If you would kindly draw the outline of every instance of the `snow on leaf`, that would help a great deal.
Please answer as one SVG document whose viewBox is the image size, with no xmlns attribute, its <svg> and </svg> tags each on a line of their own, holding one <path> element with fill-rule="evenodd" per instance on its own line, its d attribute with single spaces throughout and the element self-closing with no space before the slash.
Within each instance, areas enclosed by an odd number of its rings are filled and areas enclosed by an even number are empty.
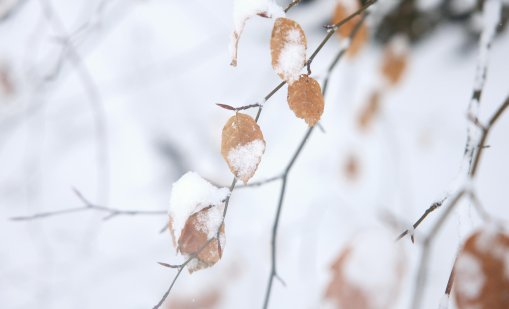
<svg viewBox="0 0 509 309">
<path fill-rule="evenodd" d="M 509 308 L 509 274 L 508 270 L 509 246 L 509 235 L 497 230 L 492 227 L 487 227 L 474 233 L 467 239 L 458 256 L 455 266 L 455 274 L 454 295 L 458 309 L 475 308 L 488 308 L 496 309 Z"/>
<path fill-rule="evenodd" d="M 272 0 L 235 0 L 233 13 L 234 29 L 231 39 L 230 45 L 231 61 L 231 66 L 236 66 L 237 64 L 238 44 L 243 30 L 248 19 L 256 15 L 268 18 L 276 18 L 285 16 L 284 10 Z"/>
<path fill-rule="evenodd" d="M 340 22 L 349 16 L 361 7 L 358 0 L 339 0 L 335 8 L 331 22 L 332 24 L 336 24 Z M 351 43 L 347 51 L 347 56 L 351 58 L 358 54 L 367 41 L 368 37 L 368 33 L 366 25 L 362 24 L 358 32 Z M 356 16 L 349 21 L 341 26 L 336 32 L 338 36 L 341 40 L 348 40 L 349 37 L 356 24 L 360 21 L 361 17 L 360 16 Z"/>
<path fill-rule="evenodd" d="M 405 263 L 405 258 L 400 246 L 394 242 L 388 233 L 380 233 L 380 231 L 372 231 L 363 234 L 348 244 L 341 252 L 331 267 L 332 279 L 326 289 L 325 299 L 339 308 L 373 309 L 390 308 L 396 301 L 401 286 Z"/>
<path fill-rule="evenodd" d="M 265 149 L 265 142 L 261 131 L 258 125 L 253 118 L 248 115 L 240 113 L 237 113 L 228 120 L 223 129 L 222 136 L 221 152 L 231 171 L 234 175 L 245 183 L 254 175 Z"/>
<path fill-rule="evenodd" d="M 271 41 L 271 48 L 272 64 L 273 68 L 278 75 L 290 85 L 299 78 L 300 72 L 304 66 L 306 61 L 306 53 L 307 43 L 304 31 L 302 29 L 298 23 L 290 19 L 284 18 L 278 18 L 275 22 L 272 32 Z"/>
<path fill-rule="evenodd" d="M 188 269 L 190 273 L 200 269 L 212 266 L 221 258 L 221 255 L 217 240 L 217 233 L 220 227 L 220 241 L 221 251 L 224 246 L 224 225 L 220 226 L 222 220 L 222 212 L 220 208 L 216 206 L 209 206 L 195 213 L 188 218 L 178 241 L 178 247 L 180 252 L 187 256 L 197 254 L 195 261 L 188 264 Z M 212 240 L 207 244 L 210 239 Z"/>
<path fill-rule="evenodd" d="M 287 98 L 290 108 L 298 118 L 303 118 L 310 127 L 315 125 L 320 119 L 324 109 L 324 98 L 322 94 L 320 86 L 317 81 L 307 75 L 304 74 L 296 81 L 288 86 L 288 96 Z"/>
<path fill-rule="evenodd" d="M 392 86 L 397 85 L 400 81 L 405 70 L 407 66 L 408 60 L 408 41 L 405 37 L 401 36 L 395 36 L 389 43 L 385 48 L 384 53 L 381 70 L 382 74 L 389 85 Z"/>
<path fill-rule="evenodd" d="M 171 233 L 174 245 L 180 242 L 181 234 L 189 218 L 194 214 L 199 212 L 203 209 L 211 206 L 215 209 L 220 209 L 229 192 L 228 188 L 217 188 L 205 180 L 197 174 L 193 172 L 188 172 L 182 176 L 179 180 L 172 185 L 169 210 L 169 229 Z M 212 226 L 208 228 L 210 230 L 219 228 L 216 217 Z"/>
</svg>

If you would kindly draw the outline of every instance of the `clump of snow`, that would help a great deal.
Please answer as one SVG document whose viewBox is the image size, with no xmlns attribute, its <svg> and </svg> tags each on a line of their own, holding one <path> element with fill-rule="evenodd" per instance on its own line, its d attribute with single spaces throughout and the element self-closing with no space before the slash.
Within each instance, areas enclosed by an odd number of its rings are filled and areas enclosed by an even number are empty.
<svg viewBox="0 0 509 309">
<path fill-rule="evenodd" d="M 257 139 L 253 141 L 246 144 L 237 146 L 228 152 L 228 160 L 230 164 L 236 172 L 236 175 L 245 182 L 245 180 L 250 178 L 254 173 L 261 158 L 265 150 L 265 141 Z"/>
<path fill-rule="evenodd" d="M 234 28 L 229 47 L 232 61 L 231 65 L 236 67 L 238 44 L 242 32 L 248 19 L 256 15 L 261 15 L 268 18 L 276 18 L 285 16 L 284 10 L 272 0 L 235 0 L 233 14 Z"/>
<path fill-rule="evenodd" d="M 221 205 L 229 194 L 228 188 L 218 188 L 214 186 L 194 172 L 188 172 L 172 185 L 169 209 L 169 215 L 172 220 L 172 223 L 175 239 L 178 240 L 188 218 L 193 214 L 209 206 L 217 206 Z M 215 213 L 212 220 L 209 227 L 218 225 Z M 215 209 L 219 209 L 219 207 L 211 207 Z M 217 228 L 212 230 L 217 232 Z"/>
<path fill-rule="evenodd" d="M 462 283 L 456 286 L 457 292 L 464 296 L 468 299 L 475 299 L 480 293 L 485 281 L 484 276 L 480 262 L 476 257 L 468 253 L 462 253 L 458 258 L 456 265 L 456 270 L 458 278 Z"/>
<path fill-rule="evenodd" d="M 444 294 L 442 297 L 440 302 L 439 305 L 438 309 L 448 309 L 449 301 L 449 296 L 448 294 Z"/>
<path fill-rule="evenodd" d="M 298 79 L 306 57 L 306 45 L 300 33 L 297 29 L 293 29 L 288 31 L 286 35 L 286 43 L 283 47 L 279 56 L 277 65 L 275 69 L 278 74 L 282 75 L 287 77 L 287 82 L 290 84 Z"/>
<path fill-rule="evenodd" d="M 370 232 L 357 239 L 352 246 L 352 250 L 344 267 L 345 277 L 349 282 L 365 292 L 365 295 L 370 295 L 371 308 L 383 308 L 388 306 L 392 301 L 400 279 L 403 256 L 399 246 L 386 233 L 374 232 Z"/>
</svg>

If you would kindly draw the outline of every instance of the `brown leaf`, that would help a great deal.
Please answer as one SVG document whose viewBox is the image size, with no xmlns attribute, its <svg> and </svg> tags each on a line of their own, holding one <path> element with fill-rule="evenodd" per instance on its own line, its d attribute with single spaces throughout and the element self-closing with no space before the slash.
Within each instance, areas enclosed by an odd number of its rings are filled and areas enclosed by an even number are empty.
<svg viewBox="0 0 509 309">
<path fill-rule="evenodd" d="M 324 100 L 319 83 L 315 80 L 307 75 L 304 74 L 296 81 L 288 86 L 288 95 L 287 99 L 290 107 L 297 117 L 305 120 L 310 127 L 315 125 L 320 119 L 324 109 Z"/>
<path fill-rule="evenodd" d="M 277 18 L 272 31 L 271 42 L 272 67 L 282 80 L 286 81 L 289 84 L 293 83 L 299 76 L 301 70 L 304 66 L 306 61 L 306 53 L 307 43 L 304 31 L 302 29 L 298 23 L 290 19 L 284 18 Z"/>
<path fill-rule="evenodd" d="M 400 82 L 404 72 L 407 66 L 408 58 L 407 44 L 405 39 L 401 37 L 396 37 L 385 47 L 381 70 L 382 74 L 385 78 L 390 86 L 395 86 Z"/>
<path fill-rule="evenodd" d="M 265 143 L 262 132 L 260 128 L 253 118 L 248 115 L 240 113 L 237 113 L 229 119 L 225 125 L 222 132 L 222 139 L 221 152 L 231 171 L 234 175 L 245 183 L 254 175 L 265 149 Z"/>
<path fill-rule="evenodd" d="M 360 128 L 365 130 L 368 129 L 374 119 L 380 110 L 380 105 L 381 95 L 380 91 L 374 90 L 370 96 L 368 102 L 362 109 L 359 116 L 358 120 L 358 124 Z"/>
<path fill-rule="evenodd" d="M 348 17 L 353 13 L 360 8 L 359 2 L 356 0 L 348 1 L 338 2 L 335 9 L 331 22 L 332 24 L 336 24 L 340 22 Z M 351 58 L 357 55 L 367 41 L 368 37 L 368 32 L 366 24 L 362 24 L 359 30 L 353 39 L 347 51 L 347 56 Z M 344 39 L 349 37 L 353 30 L 356 24 L 361 20 L 361 16 L 355 16 L 350 20 L 346 23 L 342 25 L 336 32 L 339 38 Z M 346 5 L 346 2 L 349 2 L 349 5 Z"/>
<path fill-rule="evenodd" d="M 326 289 L 324 297 L 331 308 L 379 309 L 390 309 L 396 301 L 401 286 L 405 265 L 405 258 L 399 246 L 395 244 L 390 236 L 379 231 L 374 231 L 364 234 L 349 243 L 340 253 L 331 266 L 332 279 Z"/>
<path fill-rule="evenodd" d="M 190 255 L 197 254 L 196 259 L 188 264 L 188 269 L 190 273 L 200 269 L 209 267 L 215 264 L 221 257 L 220 253 L 215 229 L 210 229 L 206 223 L 212 220 L 213 212 L 215 210 L 211 205 L 191 215 L 186 222 L 178 241 L 178 249 L 182 254 L 190 256 Z M 222 225 L 220 229 L 221 251 L 224 247 L 224 225 Z M 208 238 L 211 232 L 213 234 L 212 238 Z M 214 239 L 208 243 L 209 239 Z"/>
<path fill-rule="evenodd" d="M 509 308 L 509 235 L 489 227 L 490 228 L 473 233 L 466 241 L 458 256 L 455 266 L 455 279 L 453 288 L 456 303 L 459 309 L 474 308 L 504 309 Z"/>
</svg>

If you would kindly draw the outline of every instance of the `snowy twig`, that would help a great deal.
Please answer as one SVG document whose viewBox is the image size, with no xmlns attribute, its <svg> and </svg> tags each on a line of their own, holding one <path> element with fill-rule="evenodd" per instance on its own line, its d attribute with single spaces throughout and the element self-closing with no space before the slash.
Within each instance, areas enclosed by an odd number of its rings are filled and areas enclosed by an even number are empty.
<svg viewBox="0 0 509 309">
<path fill-rule="evenodd" d="M 479 56 L 477 62 L 475 80 L 471 100 L 469 101 L 467 117 L 470 120 L 467 127 L 467 139 L 465 145 L 464 157 L 463 162 L 467 179 L 471 179 L 475 176 L 481 156 L 485 148 L 486 139 L 490 129 L 507 107 L 509 102 L 505 101 L 494 114 L 486 125 L 482 125 L 478 119 L 480 102 L 481 95 L 484 87 L 486 74 L 487 70 L 488 54 L 500 16 L 500 4 L 499 0 L 487 0 L 484 5 L 483 9 L 484 27 L 479 43 Z M 448 197 L 446 194 L 439 202 L 433 203 L 417 221 L 414 225 L 414 229 L 432 212 L 440 207 Z M 408 231 L 404 231 L 398 236 L 397 241 L 407 235 Z M 482 131 L 479 137 L 478 131 Z M 465 175 L 459 175 L 459 177 L 465 177 Z"/>
<path fill-rule="evenodd" d="M 27 221 L 45 218 L 67 214 L 72 213 L 87 211 L 93 211 L 102 212 L 107 214 L 102 220 L 109 220 L 117 216 L 152 215 L 163 215 L 167 214 L 167 211 L 161 210 L 125 210 L 119 209 L 98 205 L 92 203 L 81 194 L 78 190 L 74 189 L 74 191 L 77 196 L 84 204 L 84 206 L 80 207 L 59 210 L 32 214 L 33 215 L 12 217 L 11 220 L 16 221 Z"/>
<path fill-rule="evenodd" d="M 413 304 L 412 308 L 419 308 L 425 283 L 427 266 L 429 258 L 431 244 L 435 237 L 446 220 L 452 212 L 453 209 L 465 194 L 469 194 L 472 199 L 472 190 L 463 188 L 458 191 L 451 200 L 438 220 L 435 225 L 431 228 L 430 233 L 424 240 L 424 244 L 422 250 L 420 263 L 414 291 Z M 483 150 L 485 149 L 484 145 L 487 139 L 489 133 L 494 125 L 503 113 L 509 106 L 509 95 L 504 102 L 498 108 L 490 119 L 486 127 L 481 136 L 481 141 L 473 159 L 474 164 L 473 165 L 469 172 L 469 177 L 471 178 L 475 177 Z"/>
</svg>

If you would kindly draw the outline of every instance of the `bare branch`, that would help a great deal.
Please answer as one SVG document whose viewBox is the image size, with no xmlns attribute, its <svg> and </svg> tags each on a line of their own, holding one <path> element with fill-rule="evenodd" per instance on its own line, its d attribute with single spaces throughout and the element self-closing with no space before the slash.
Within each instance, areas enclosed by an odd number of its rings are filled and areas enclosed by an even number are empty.
<svg viewBox="0 0 509 309">
<path fill-rule="evenodd" d="M 165 215 L 168 213 L 163 210 L 126 210 L 113 208 L 94 204 L 89 201 L 77 190 L 73 189 L 78 198 L 83 202 L 84 206 L 80 207 L 45 212 L 37 213 L 31 215 L 23 216 L 19 216 L 10 218 L 10 220 L 17 221 L 28 221 L 63 215 L 79 212 L 88 211 L 95 211 L 99 212 L 106 213 L 106 216 L 102 220 L 109 220 L 115 217 L 120 216 L 152 215 Z"/>
</svg>

